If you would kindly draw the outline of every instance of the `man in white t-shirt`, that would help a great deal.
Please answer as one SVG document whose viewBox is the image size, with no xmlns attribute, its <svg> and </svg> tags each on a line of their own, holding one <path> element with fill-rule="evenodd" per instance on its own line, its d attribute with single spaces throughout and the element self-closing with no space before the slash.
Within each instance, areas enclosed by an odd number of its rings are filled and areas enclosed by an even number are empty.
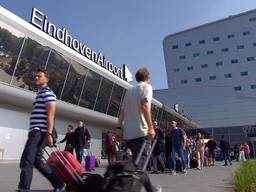
<svg viewBox="0 0 256 192">
<path fill-rule="evenodd" d="M 133 162 L 135 162 L 143 144 L 146 139 L 152 140 L 155 136 L 155 132 L 152 121 L 151 116 L 151 109 L 152 91 L 152 87 L 149 83 L 149 71 L 145 68 L 140 68 L 136 73 L 136 78 L 138 85 L 132 88 L 127 91 L 122 104 L 121 110 L 118 121 L 118 128 L 123 127 L 123 137 L 126 142 L 126 146 L 131 150 L 132 154 L 132 158 Z M 149 149 L 151 144 L 150 142 L 147 142 L 147 145 L 142 155 L 142 161 L 139 162 L 138 169 L 142 169 L 145 162 L 146 156 L 147 158 L 147 153 L 146 149 Z M 144 185 L 147 191 L 160 191 L 155 189 L 151 184 L 147 175 L 145 179 Z"/>
</svg>

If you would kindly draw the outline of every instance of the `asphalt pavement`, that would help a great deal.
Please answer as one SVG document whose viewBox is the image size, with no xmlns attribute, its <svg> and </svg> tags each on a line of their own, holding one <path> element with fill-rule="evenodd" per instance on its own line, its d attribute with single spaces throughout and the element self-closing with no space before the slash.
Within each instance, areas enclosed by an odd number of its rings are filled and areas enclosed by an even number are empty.
<svg viewBox="0 0 256 192">
<path fill-rule="evenodd" d="M 232 181 L 233 176 L 235 171 L 239 167 L 240 163 L 234 161 L 232 166 L 222 166 L 223 162 L 217 162 L 215 167 L 205 167 L 202 171 L 195 169 L 188 169 L 187 174 L 178 173 L 175 175 L 171 175 L 168 172 L 155 174 L 149 174 L 153 185 L 158 185 L 162 186 L 162 191 L 165 192 L 229 192 L 234 192 Z M 16 190 L 19 179 L 20 170 L 19 167 L 19 162 L 15 161 L 0 161 L 0 192 L 12 192 Z M 33 182 L 32 180 L 31 192 L 51 192 L 52 188 L 48 181 L 34 168 Z M 94 173 L 104 174 L 106 165 L 106 161 L 103 161 L 100 168 L 97 168 Z"/>
</svg>

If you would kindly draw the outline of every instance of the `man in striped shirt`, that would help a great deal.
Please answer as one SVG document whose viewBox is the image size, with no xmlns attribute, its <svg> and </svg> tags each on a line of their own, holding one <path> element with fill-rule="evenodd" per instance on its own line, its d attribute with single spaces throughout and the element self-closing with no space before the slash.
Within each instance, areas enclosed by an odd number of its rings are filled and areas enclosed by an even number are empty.
<svg viewBox="0 0 256 192">
<path fill-rule="evenodd" d="M 49 79 L 48 72 L 43 69 L 37 69 L 35 79 L 35 84 L 38 88 L 37 95 L 33 104 L 33 108 L 30 119 L 30 125 L 28 137 L 21 159 L 20 164 L 21 171 L 20 178 L 19 187 L 18 185 L 19 192 L 26 192 L 30 190 L 30 186 L 32 181 L 33 169 L 34 165 L 39 171 L 43 175 L 49 180 L 54 188 L 54 192 L 64 191 L 64 183 L 57 178 L 53 173 L 50 167 L 42 161 L 42 151 L 45 146 L 45 144 L 52 148 L 53 144 L 53 137 L 52 137 L 54 122 L 56 106 L 56 97 L 52 90 L 47 86 Z"/>
</svg>

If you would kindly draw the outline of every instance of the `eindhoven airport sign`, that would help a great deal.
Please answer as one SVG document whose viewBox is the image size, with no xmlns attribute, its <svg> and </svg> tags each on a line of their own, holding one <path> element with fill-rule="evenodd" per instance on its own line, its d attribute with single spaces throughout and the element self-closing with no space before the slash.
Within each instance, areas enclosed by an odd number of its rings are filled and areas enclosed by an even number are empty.
<svg viewBox="0 0 256 192">
<path fill-rule="evenodd" d="M 110 62 L 106 58 L 102 53 L 98 53 L 94 51 L 90 48 L 80 42 L 76 39 L 71 36 L 66 28 L 57 28 L 54 24 L 49 21 L 47 15 L 46 15 L 34 7 L 32 10 L 31 19 L 31 24 L 38 28 L 49 35 L 53 37 L 64 44 L 97 64 L 109 71 L 120 78 L 128 82 L 132 80 L 132 75 L 126 65 L 123 65 L 123 67 L 118 67 Z"/>
</svg>

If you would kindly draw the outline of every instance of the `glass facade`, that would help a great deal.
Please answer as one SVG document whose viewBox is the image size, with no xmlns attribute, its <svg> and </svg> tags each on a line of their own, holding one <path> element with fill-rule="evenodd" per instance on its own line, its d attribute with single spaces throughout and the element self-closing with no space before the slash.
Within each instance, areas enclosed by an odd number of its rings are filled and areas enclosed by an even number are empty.
<svg viewBox="0 0 256 192">
<path fill-rule="evenodd" d="M 25 34 L 20 33 L 20 32 L 13 28 L 5 24 L 0 21 L 0 72 L 0 81 L 7 83 L 10 83 L 16 66 L 17 60 L 19 53 L 24 41 Z"/>
<path fill-rule="evenodd" d="M 103 113 L 113 116 L 117 116 L 119 111 L 123 96 L 125 92 L 124 88 L 88 69 L 79 63 L 65 56 L 53 49 L 37 41 L 18 31 L 12 27 L 0 21 L 0 81 L 15 86 L 32 91 L 36 91 L 36 87 L 34 85 L 34 73 L 38 67 L 48 69 L 50 80 L 48 85 L 54 92 L 59 100 L 91 109 Z"/>
</svg>

